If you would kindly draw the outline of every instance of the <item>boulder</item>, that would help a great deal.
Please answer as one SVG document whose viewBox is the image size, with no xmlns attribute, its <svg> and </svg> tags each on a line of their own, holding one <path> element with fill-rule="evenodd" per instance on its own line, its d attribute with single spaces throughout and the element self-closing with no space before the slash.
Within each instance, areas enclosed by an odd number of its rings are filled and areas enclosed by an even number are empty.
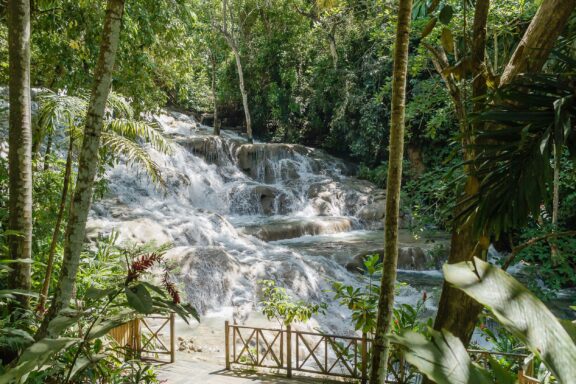
<svg viewBox="0 0 576 384">
<path fill-rule="evenodd" d="M 139 244 L 143 244 L 153 242 L 158 245 L 169 243 L 173 243 L 174 240 L 170 233 L 161 224 L 146 218 L 141 219 L 122 221 L 110 224 L 110 223 L 102 220 L 96 219 L 88 221 L 86 228 L 86 239 L 91 242 L 95 242 L 100 237 L 104 235 L 109 235 L 114 229 L 118 234 L 118 244 L 126 243 Z"/>
<path fill-rule="evenodd" d="M 253 179 L 268 183 L 273 183 L 277 181 L 276 178 L 283 176 L 277 172 L 278 161 L 284 159 L 292 159 L 297 154 L 305 155 L 310 151 L 302 145 L 289 144 L 265 143 L 258 143 L 256 144 L 245 144 L 240 146 L 236 151 L 236 155 L 239 168 L 245 173 Z M 288 169 L 285 177 L 295 177 L 296 169 Z"/>
<path fill-rule="evenodd" d="M 236 279 L 240 274 L 241 267 L 236 259 L 223 247 L 186 247 L 174 247 L 166 253 L 164 259 L 166 267 L 183 295 L 182 299 L 188 302 L 201 313 L 211 308 L 220 308 L 230 302 L 231 295 L 236 285 Z M 158 278 L 161 279 L 163 271 L 158 271 Z"/>
<path fill-rule="evenodd" d="M 399 246 L 398 269 L 417 270 L 419 271 L 429 269 L 431 261 L 430 257 L 427 254 L 421 247 L 415 246 Z M 384 251 L 383 249 L 377 249 L 364 252 L 353 257 L 351 261 L 345 266 L 348 270 L 357 272 L 364 269 L 364 261 L 367 256 L 370 255 L 378 254 L 381 261 L 383 257 Z"/>
<path fill-rule="evenodd" d="M 350 231 L 352 228 L 352 223 L 350 219 L 342 217 L 314 217 L 299 219 L 301 218 L 279 220 L 265 224 L 245 227 L 239 230 L 243 233 L 254 236 L 265 241 L 274 241 L 299 237 L 307 235 L 316 235 L 337 233 Z"/>
</svg>

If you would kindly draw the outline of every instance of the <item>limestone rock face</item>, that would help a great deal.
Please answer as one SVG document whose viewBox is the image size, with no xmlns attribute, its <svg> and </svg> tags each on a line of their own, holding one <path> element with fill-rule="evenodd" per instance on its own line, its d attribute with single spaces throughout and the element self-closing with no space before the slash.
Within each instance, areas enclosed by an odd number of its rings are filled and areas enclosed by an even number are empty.
<svg viewBox="0 0 576 384">
<path fill-rule="evenodd" d="M 250 177 L 261 182 L 269 183 L 273 183 L 285 176 L 285 179 L 297 176 L 297 173 L 289 169 L 284 171 L 284 176 L 282 173 L 282 164 L 279 163 L 280 160 L 291 159 L 298 155 L 303 156 L 308 153 L 308 149 L 302 145 L 288 144 L 273 144 L 246 144 L 242 145 L 237 149 L 236 154 L 239 168 Z"/>
<path fill-rule="evenodd" d="M 415 246 L 399 246 L 398 267 L 400 269 L 413 270 L 417 270 L 419 271 L 428 269 L 431 262 L 431 258 L 427 254 L 421 247 Z M 351 271 L 363 271 L 363 263 L 366 256 L 371 255 L 378 254 L 381 261 L 384 253 L 384 249 L 375 249 L 375 250 L 364 252 L 353 257 L 353 258 L 346 266 L 347 269 Z"/>
<path fill-rule="evenodd" d="M 350 219 L 342 217 L 315 217 L 317 218 L 293 219 L 281 220 L 274 222 L 242 228 L 241 232 L 258 238 L 265 241 L 274 241 L 299 237 L 307 235 L 316 235 L 337 233 L 350 231 L 352 228 L 352 223 Z"/>
<path fill-rule="evenodd" d="M 157 245 L 172 243 L 174 240 L 170 233 L 162 225 L 147 218 L 142 218 L 133 220 L 119 222 L 114 226 L 113 230 L 118 233 L 118 244 L 124 243 L 143 244 L 153 242 Z M 99 236 L 107 235 L 112 231 L 112 228 L 107 227 L 103 221 L 97 220 L 89 220 L 86 227 L 86 237 L 88 241 L 95 242 Z"/>
<path fill-rule="evenodd" d="M 200 313 L 204 313 L 208 308 L 216 308 L 229 301 L 236 284 L 235 279 L 240 273 L 241 266 L 235 258 L 227 252 L 225 248 L 217 246 L 207 247 L 191 247 L 185 246 L 174 248 L 167 252 L 164 258 L 169 271 L 177 280 L 179 288 L 184 290 L 187 299 Z M 207 291 L 206 287 L 211 287 Z"/>
</svg>

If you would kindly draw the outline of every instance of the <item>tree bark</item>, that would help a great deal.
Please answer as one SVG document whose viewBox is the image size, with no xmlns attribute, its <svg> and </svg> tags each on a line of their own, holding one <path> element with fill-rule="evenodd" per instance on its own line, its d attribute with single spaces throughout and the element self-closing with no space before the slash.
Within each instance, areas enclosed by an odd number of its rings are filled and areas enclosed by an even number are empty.
<svg viewBox="0 0 576 384">
<path fill-rule="evenodd" d="M 9 75 L 9 207 L 8 230 L 16 232 L 8 235 L 9 254 L 11 259 L 30 259 L 32 255 L 32 140 L 31 113 L 30 74 L 30 0 L 9 0 L 8 5 Z M 10 278 L 10 288 L 29 290 L 31 286 L 31 268 L 29 263 L 15 263 Z M 24 307 L 28 307 L 29 297 L 18 295 L 18 302 Z"/>
<path fill-rule="evenodd" d="M 75 284 L 85 233 L 85 229 L 93 192 L 93 186 L 99 163 L 98 153 L 106 103 L 109 94 L 112 81 L 112 76 L 120 35 L 121 23 L 124 10 L 124 0 L 108 0 L 99 55 L 94 74 L 94 83 L 87 113 L 87 117 L 79 159 L 77 180 L 65 235 L 64 252 L 64 257 L 53 302 L 36 337 L 40 338 L 46 335 L 49 321 L 55 317 L 61 309 L 68 307 L 75 288 Z"/>
<path fill-rule="evenodd" d="M 383 270 L 378 308 L 377 322 L 373 346 L 370 383 L 374 384 L 385 383 L 387 375 L 388 361 L 390 349 L 390 344 L 386 336 L 390 331 L 393 317 L 394 295 L 397 271 L 398 255 L 398 227 L 403 154 L 404 146 L 405 116 L 406 88 L 410 29 L 412 6 L 412 0 L 399 0 L 398 18 L 395 43 L 392 92 L 389 158 L 387 181 L 387 188 Z"/>
<path fill-rule="evenodd" d="M 73 145 L 73 137 L 71 133 L 65 168 L 65 172 L 64 177 L 60 203 L 56 221 L 54 227 L 53 235 L 51 241 L 44 279 L 39 298 L 39 302 L 37 308 L 38 313 L 43 314 L 45 310 L 45 307 L 50 285 L 51 278 L 53 270 L 55 254 L 56 249 L 60 235 L 60 230 L 65 210 L 71 178 Z"/>
<path fill-rule="evenodd" d="M 223 25 L 220 30 L 229 46 L 233 52 L 235 58 L 239 80 L 239 86 L 242 98 L 243 106 L 245 115 L 247 134 L 249 141 L 253 142 L 252 124 L 248 101 L 248 97 L 244 81 L 244 76 L 240 53 L 235 39 L 233 35 L 233 31 L 229 31 L 227 18 L 228 12 L 228 4 L 227 0 L 223 0 L 222 5 Z M 231 24 L 233 20 L 231 16 Z"/>
<path fill-rule="evenodd" d="M 249 109 L 248 98 L 247 92 L 245 88 L 243 70 L 240 56 L 239 52 L 235 44 L 232 48 L 235 57 L 237 68 L 239 80 L 239 85 L 242 97 L 243 104 L 243 108 L 245 113 L 246 126 L 248 138 L 249 142 L 253 142 L 253 137 L 252 128 L 251 117 Z"/>
<path fill-rule="evenodd" d="M 550 0 L 542 3 L 515 52 L 507 65 L 500 80 L 500 86 L 508 84 L 516 75 L 525 71 L 537 72 L 541 70 L 553 47 L 559 35 L 566 25 L 568 17 L 575 7 L 576 0 Z M 462 340 L 466 346 L 470 341 L 481 306 L 459 291 L 445 283 L 443 289 L 434 328 L 439 329 L 447 329 Z M 477 1 L 475 14 L 472 58 L 474 71 L 473 94 L 475 100 L 486 92 L 483 68 L 485 64 L 486 21 L 483 21 L 487 14 L 488 1 Z M 459 228 L 452 233 L 451 251 L 448 260 L 449 264 L 470 260 L 475 256 L 479 256 L 488 245 L 488 239 L 484 237 L 479 239 L 472 231 L 473 216 Z M 476 183 L 469 177 L 465 194 L 474 193 Z M 481 109 L 481 105 L 476 100 L 474 108 L 477 111 Z M 473 154 L 469 152 L 464 158 L 473 159 Z"/>
<path fill-rule="evenodd" d="M 211 88 L 213 101 L 213 132 L 215 136 L 220 136 L 220 127 L 218 119 L 218 108 L 217 104 L 216 85 L 216 59 L 214 53 L 210 50 L 210 55 L 212 74 Z"/>
<path fill-rule="evenodd" d="M 50 133 L 48 137 L 45 154 L 44 153 L 43 170 L 46 171 L 49 169 L 49 157 L 51 153 L 53 141 L 53 133 Z"/>
<path fill-rule="evenodd" d="M 477 318 L 483 307 L 464 293 L 445 282 L 442 291 L 437 314 L 434 325 L 437 330 L 446 329 L 461 339 L 464 344 L 468 344 L 474 330 Z M 484 102 L 481 98 L 487 93 L 485 53 L 487 30 L 487 22 L 489 11 L 490 1 L 476 1 L 473 28 L 473 39 L 471 56 L 473 73 L 472 97 L 474 101 L 473 109 L 476 113 L 483 108 Z M 479 238 L 474 230 L 474 218 L 470 217 L 463 223 L 452 230 L 451 247 L 448 262 L 450 264 L 471 260 L 475 257 L 483 257 L 488 245 L 488 239 L 483 237 Z M 480 129 L 479 125 L 475 123 L 471 128 L 467 125 L 462 133 L 462 143 L 465 161 L 472 161 L 476 155 L 472 145 L 475 130 Z M 475 175 L 473 162 L 464 167 L 467 174 L 466 186 L 460 200 L 464 200 L 477 192 L 478 181 Z M 455 217 L 459 216 L 459 203 L 455 210 Z"/>
<path fill-rule="evenodd" d="M 533 72 L 539 72 L 548 58 L 560 34 L 563 30 L 571 14 L 576 7 L 576 0 L 547 0 L 542 2 L 537 12 L 533 18 L 524 35 L 506 66 L 501 76 L 500 84 L 507 84 L 520 73 Z"/>
</svg>

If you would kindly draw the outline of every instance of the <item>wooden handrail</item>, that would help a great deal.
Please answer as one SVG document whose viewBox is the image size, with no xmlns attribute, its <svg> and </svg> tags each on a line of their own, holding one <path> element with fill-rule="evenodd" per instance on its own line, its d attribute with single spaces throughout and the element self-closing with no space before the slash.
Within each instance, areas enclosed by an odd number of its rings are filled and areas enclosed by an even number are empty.
<svg viewBox="0 0 576 384">
<path fill-rule="evenodd" d="M 358 379 L 365 384 L 368 378 L 369 345 L 373 341 L 364 334 L 360 337 L 328 334 L 305 331 L 294 330 L 289 326 L 285 329 L 264 328 L 233 324 L 225 321 L 225 336 L 226 370 L 231 369 L 231 364 L 249 365 L 255 367 L 285 369 L 288 377 L 292 377 L 293 371 L 298 371 L 317 374 Z M 482 356 L 493 355 L 509 357 L 519 360 L 527 358 L 526 354 L 469 349 L 469 354 Z M 402 380 L 407 376 L 408 363 L 401 358 L 393 364 L 398 374 L 397 379 Z M 538 382 L 524 375 L 520 369 L 519 377 L 525 378 L 524 383 L 533 384 Z M 263 332 L 273 332 L 271 336 L 266 337 Z M 266 357 L 272 365 L 265 365 Z M 273 349 L 279 350 L 279 359 Z M 238 343 L 241 353 L 235 350 Z M 316 338 L 306 340 L 306 336 Z M 284 347 L 286 352 L 284 360 Z"/>
</svg>

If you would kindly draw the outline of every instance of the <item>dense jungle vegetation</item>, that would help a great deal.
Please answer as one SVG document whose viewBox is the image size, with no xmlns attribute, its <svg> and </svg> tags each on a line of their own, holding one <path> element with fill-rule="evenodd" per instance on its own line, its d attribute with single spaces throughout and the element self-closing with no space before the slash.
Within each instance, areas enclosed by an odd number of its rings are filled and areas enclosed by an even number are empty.
<svg viewBox="0 0 576 384">
<path fill-rule="evenodd" d="M 473 333 L 487 315 L 502 325 L 508 342 L 535 354 L 550 382 L 576 383 L 575 296 L 569 297 L 560 320 L 542 304 L 576 289 L 576 0 L 5 0 L 0 2 L 0 383 L 129 383 L 157 381 L 153 368 L 135 359 L 119 357 L 105 335 L 112 329 L 139 315 L 173 311 L 188 322 L 199 316 L 194 308 L 182 300 L 169 272 L 160 272 L 166 248 L 147 245 L 124 247 L 107 238 L 89 247 L 85 244 L 86 224 L 91 205 L 107 192 L 106 170 L 123 160 L 141 168 L 162 189 L 162 171 L 144 148 L 170 153 L 170 143 L 149 117 L 166 109 L 188 113 L 211 127 L 218 136 L 222 128 L 241 132 L 250 142 L 291 143 L 320 148 L 355 165 L 356 176 L 387 190 L 385 226 L 385 254 L 382 262 L 366 260 L 371 284 L 352 298 L 345 287 L 334 282 L 335 299 L 353 312 L 354 326 L 375 336 L 371 359 L 371 384 L 384 382 L 389 357 L 406 350 L 408 362 L 436 383 L 514 383 L 510 362 L 491 361 L 488 370 L 475 365 L 465 352 Z M 405 316 L 419 309 L 394 309 L 399 213 L 411 215 L 411 230 L 423 238 L 439 230 L 452 233 L 444 284 L 435 320 L 425 324 Z M 291 318 L 306 320 L 323 306 L 297 307 Z M 525 275 L 522 285 L 504 271 L 520 264 Z M 266 313 L 276 317 L 279 304 L 270 299 Z M 495 260 L 488 257 L 490 245 L 506 257 Z M 277 291 L 273 281 L 266 282 L 269 295 Z M 154 269 L 161 279 L 147 278 Z M 400 349 L 390 352 L 390 341 Z"/>
</svg>

